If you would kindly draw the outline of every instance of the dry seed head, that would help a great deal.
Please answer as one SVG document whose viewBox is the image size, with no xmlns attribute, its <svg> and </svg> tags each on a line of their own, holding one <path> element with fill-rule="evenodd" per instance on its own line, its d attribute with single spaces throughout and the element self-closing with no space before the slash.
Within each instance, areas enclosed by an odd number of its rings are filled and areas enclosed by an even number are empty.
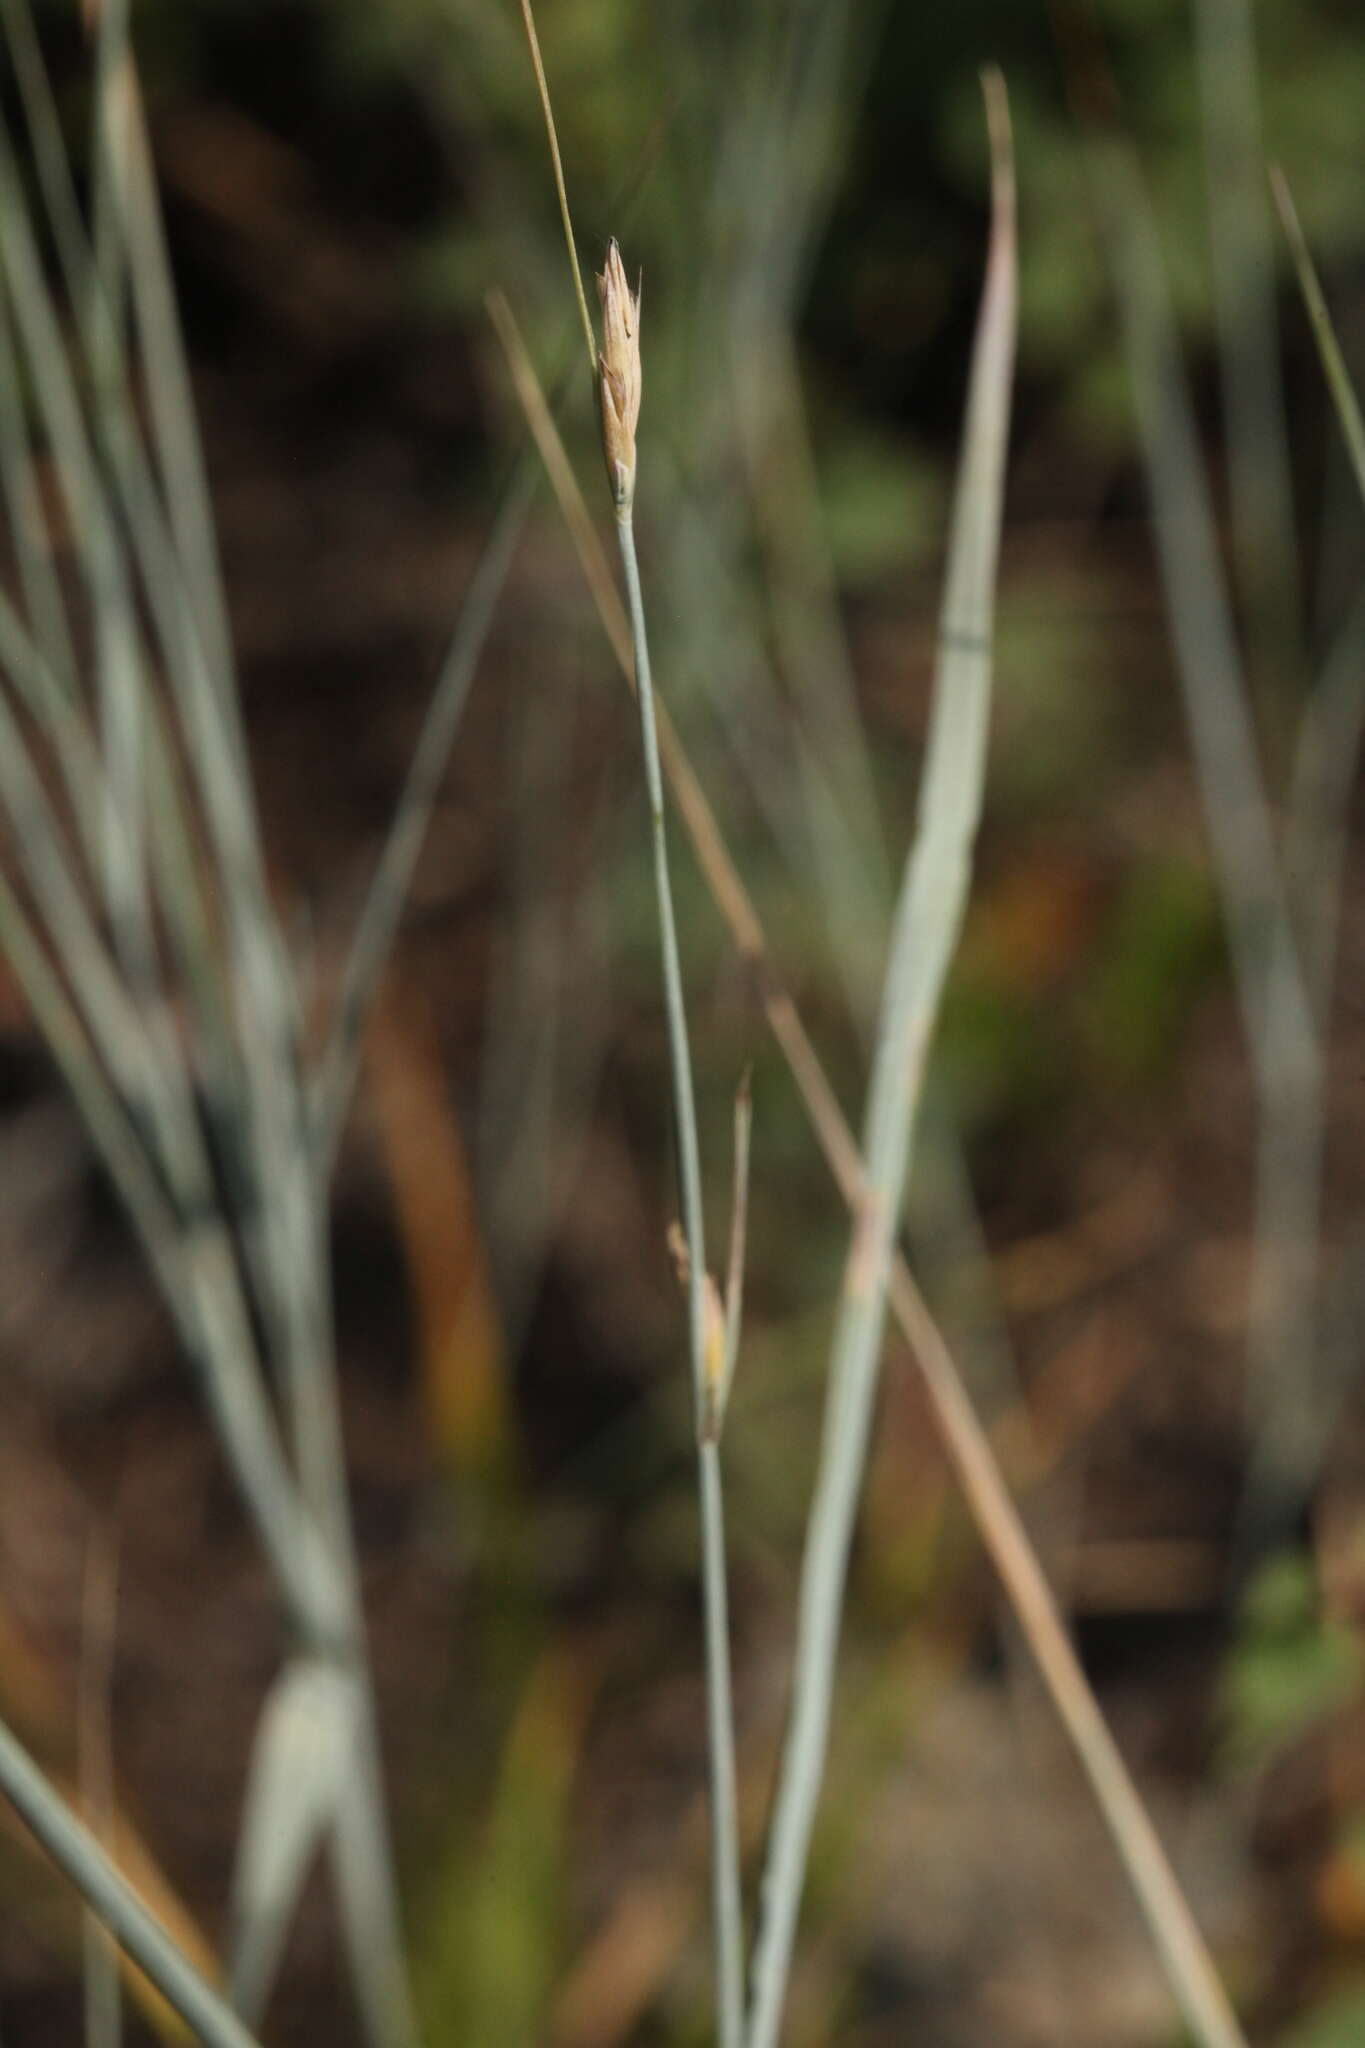
<svg viewBox="0 0 1365 2048">
<path fill-rule="evenodd" d="M 625 515 L 632 503 L 635 477 L 635 432 L 640 410 L 641 376 L 639 341 L 640 292 L 629 287 L 618 244 L 613 237 L 608 246 L 603 273 L 596 279 L 602 314 L 603 339 L 599 357 L 599 379 L 604 451 L 608 478 L 618 515 Z"/>
</svg>

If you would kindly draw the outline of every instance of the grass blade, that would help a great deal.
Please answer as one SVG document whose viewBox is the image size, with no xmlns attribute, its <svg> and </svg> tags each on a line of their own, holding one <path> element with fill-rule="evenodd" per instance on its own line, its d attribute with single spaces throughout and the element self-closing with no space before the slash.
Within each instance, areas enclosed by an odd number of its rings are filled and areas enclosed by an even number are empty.
<svg viewBox="0 0 1365 2048">
<path fill-rule="evenodd" d="M 22 386 L 5 290 L 0 285 L 0 477 L 29 625 L 47 664 L 69 697 L 76 689 L 77 665 L 38 487 L 21 394 Z"/>
<path fill-rule="evenodd" d="M 315 1529 L 302 1513 L 279 1444 L 272 1413 L 258 1381 L 245 1365 L 252 1352 L 230 1257 L 220 1232 L 207 1229 L 185 1236 L 124 1107 L 91 1052 L 82 1025 L 11 887 L 0 875 L 0 943 L 86 1127 L 135 1226 L 188 1355 L 202 1375 L 219 1436 L 267 1554 L 295 1612 L 320 1642 L 334 1642 L 342 1630 L 334 1572 Z"/>
<path fill-rule="evenodd" d="M 728 1580 L 723 1488 L 719 1440 L 705 1435 L 698 1447 L 699 1510 L 702 1536 L 702 1564 L 714 1935 L 717 1973 L 718 2039 L 721 2048 L 739 2048 L 743 2032 L 744 1938 L 739 1849 L 739 1825 L 730 1652 Z"/>
<path fill-rule="evenodd" d="M 170 1183 L 198 1214 L 208 1169 L 173 1036 L 157 1021 L 154 1050 L 106 958 L 65 862 L 40 789 L 0 699 L 0 711 L 11 739 L 1 752 L 9 809 L 24 821 L 17 836 L 32 879 L 60 936 L 66 969 L 74 976 L 86 1023 L 131 1101 L 145 1106 Z M 287 1473 L 270 1447 L 273 1431 L 260 1385 L 251 1383 L 253 1352 L 249 1321 L 236 1294 L 235 1263 L 218 1227 L 158 1266 L 166 1286 L 188 1288 L 186 1299 L 172 1305 L 205 1376 L 230 1451 L 285 1585 L 306 1594 L 300 1612 L 329 1634 L 335 1618 L 309 1539 L 291 1557 L 278 1532 L 295 1518 Z M 8 144 L 0 136 L 0 252 L 98 619 L 131 621 L 132 609 L 122 557 L 22 198 Z M 239 805 L 230 814 L 239 832 L 232 851 L 249 850 L 228 872 L 248 868 L 253 841 Z M 172 561 L 151 594 L 172 604 L 177 580 Z M 118 824 L 115 806 L 106 815 L 111 833 Z"/>
<path fill-rule="evenodd" d="M 23 218 L 14 218 L 5 263 L 21 312 L 35 391 L 57 463 L 95 616 L 101 671 L 114 687 L 103 692 L 105 737 L 114 747 L 109 793 L 88 777 L 78 800 L 63 733 L 54 731 L 51 712 L 43 714 L 58 751 L 95 874 L 106 868 L 106 896 L 131 969 L 146 976 L 152 953 L 137 840 L 144 750 L 151 825 L 151 851 L 167 932 L 195 1008 L 201 1062 L 220 1121 L 231 1093 L 224 1030 L 226 1003 L 198 867 L 183 820 L 183 802 L 155 702 L 141 674 L 133 604 L 121 547 L 98 477 L 72 377 L 63 357 L 59 325 Z M 116 410 L 123 402 L 124 363 L 116 326 L 120 273 L 117 245 L 102 254 L 100 278 L 93 271 L 40 55 L 23 0 L 5 0 L 11 27 L 27 54 L 21 67 L 27 115 L 65 276 L 83 318 L 97 413 Z M 45 530 L 35 506 L 39 530 L 24 548 L 29 521 L 22 519 L 11 492 L 11 507 L 34 631 L 48 670 L 74 700 L 76 669 Z M 112 0 L 100 10 L 100 94 L 118 65 L 126 29 L 126 0 Z M 20 202 L 7 149 L 4 154 L 6 207 Z M 20 384 L 6 344 L 5 410 Z M 97 149 L 97 203 L 107 182 L 98 175 L 105 154 Z M 61 693 L 47 692 L 54 707 Z"/>
<path fill-rule="evenodd" d="M 802 1575 L 792 1706 L 766 1860 L 761 1921 L 754 1954 L 747 2048 L 776 2048 L 809 1846 L 825 1759 L 847 1567 L 870 1432 L 890 1272 L 929 1042 L 966 905 L 973 843 L 982 802 L 990 704 L 995 576 L 1001 525 L 1016 321 L 1014 194 L 1003 83 L 992 73 L 987 85 L 993 152 L 993 226 L 970 381 L 962 460 L 949 547 L 932 712 L 917 831 L 898 906 L 865 1121 L 866 1188 L 855 1221 L 831 1358 L 826 1414 Z"/>
<path fill-rule="evenodd" d="M 1301 963 L 1263 781 L 1202 457 L 1155 227 L 1135 158 L 1117 139 L 1094 143 L 1094 186 L 1102 212 L 1106 250 L 1112 266 L 1149 487 L 1162 583 L 1212 858 L 1228 934 L 1234 982 L 1256 1086 L 1258 1116 L 1247 1395 L 1250 1459 L 1239 1533 L 1240 1562 L 1280 1534 L 1293 1518 L 1309 1479 L 1311 1384 L 1316 1362 L 1316 1291 L 1323 1141 L 1323 1061 L 1314 1008 Z"/>
<path fill-rule="evenodd" d="M 83 489 L 91 521 L 88 556 L 94 591 L 94 637 L 105 772 L 101 803 L 104 845 L 100 866 L 116 935 L 133 977 L 149 981 L 154 972 L 155 952 L 145 890 L 143 755 L 144 686 L 137 652 L 138 636 L 118 542 L 102 505 L 101 488 L 86 450 L 71 452 L 72 468 L 84 473 Z M 3 18 L 46 209 L 71 305 L 84 317 L 88 358 L 109 391 L 120 354 L 102 294 L 94 289 L 84 227 L 49 80 L 27 0 L 0 0 Z M 69 436 L 80 412 L 73 379 L 66 378 L 67 392 L 52 421 Z M 52 377 L 56 366 L 45 372 L 34 365 L 35 378 Z"/>
<path fill-rule="evenodd" d="M 538 477 L 533 464 L 525 460 L 517 466 L 463 598 L 458 622 L 431 696 L 401 794 L 350 944 L 312 1091 L 314 1142 L 324 1171 L 334 1159 L 352 1093 L 366 1026 L 449 759 L 454 738 L 525 522 Z"/>
<path fill-rule="evenodd" d="M 0 24 L 10 53 L 41 188 L 62 270 L 75 305 L 82 304 L 75 287 L 80 271 L 84 229 L 47 70 L 41 53 L 29 0 L 0 0 Z"/>
<path fill-rule="evenodd" d="M 1254 18 L 1251 0 L 1197 0 L 1194 12 L 1203 120 L 1210 253 L 1214 280 L 1224 422 L 1229 464 L 1229 501 L 1241 596 L 1252 625 L 1250 639 L 1283 708 L 1285 659 L 1298 651 L 1299 580 L 1287 425 L 1280 367 L 1272 231 L 1265 199 Z"/>
<path fill-rule="evenodd" d="M 357 1703 L 354 1687 L 336 1667 L 311 1659 L 294 1659 L 275 1679 L 255 1730 L 233 1875 L 227 1979 L 232 2005 L 248 2025 L 257 2026 L 263 2015 L 304 1881 L 334 1811 L 343 1777 L 355 1767 Z"/>
<path fill-rule="evenodd" d="M 1297 1005 L 1288 1027 L 1293 1042 L 1268 1043 L 1266 1031 L 1267 957 L 1271 933 L 1284 919 L 1284 901 L 1267 803 L 1190 397 L 1185 382 L 1154 221 L 1132 154 L 1115 140 L 1094 145 L 1095 189 L 1103 210 L 1105 249 L 1111 261 L 1152 498 L 1155 535 L 1218 883 L 1227 915 L 1237 992 L 1249 1048 L 1264 1079 L 1280 1061 L 1295 1062 L 1313 1035 L 1306 1001 Z"/>
<path fill-rule="evenodd" d="M 1320 1031 L 1326 1031 L 1335 973 L 1351 803 L 1365 737 L 1365 594 L 1356 603 L 1333 645 L 1301 718 L 1286 811 L 1283 840 L 1283 867 L 1309 995 Z"/>
<path fill-rule="evenodd" d="M 8 1729 L 0 1723 L 0 1789 L 38 1841 L 110 1929 L 126 1951 L 209 2048 L 255 2048 L 253 2036 L 210 1985 L 191 1966 L 89 1832 L 72 1814 Z"/>
<path fill-rule="evenodd" d="M 94 106 L 91 137 L 92 187 L 90 205 L 93 272 L 92 297 L 102 298 L 108 317 L 109 338 L 113 343 L 105 373 L 111 378 L 120 373 L 126 312 L 127 282 L 119 236 L 115 197 L 118 180 L 119 134 L 118 107 L 126 70 L 131 65 L 129 0 L 99 0 L 95 39 Z M 92 306 L 90 317 L 93 322 L 98 316 Z"/>
<path fill-rule="evenodd" d="M 370 2040 L 386 2048 L 414 2048 L 418 2033 L 401 1943 L 396 1937 L 399 1919 L 384 1804 L 382 1771 L 371 1699 L 361 1692 L 354 1767 L 340 1782 L 332 1816 L 332 1845 L 341 1920 L 345 1932 L 348 1962 Z"/>
<path fill-rule="evenodd" d="M 105 152 L 113 210 L 124 238 L 130 288 L 144 370 L 153 439 L 165 488 L 175 554 L 184 575 L 209 669 L 219 688 L 227 737 L 234 748 L 240 772 L 245 775 L 245 757 L 227 611 L 202 450 L 151 161 L 137 72 L 125 37 L 114 42 L 104 106 Z"/>
<path fill-rule="evenodd" d="M 1283 863 L 1286 882 L 1295 899 L 1295 917 L 1310 994 L 1321 1030 L 1325 1028 L 1333 970 L 1345 842 L 1346 813 L 1365 725 L 1365 610 L 1359 602 L 1339 637 L 1302 719 L 1291 784 Z M 1365 421 L 1283 171 L 1272 167 L 1269 180 L 1290 249 L 1324 373 L 1358 488 L 1365 504 Z"/>
<path fill-rule="evenodd" d="M 1365 501 L 1365 420 L 1339 345 L 1324 294 L 1283 172 L 1274 167 L 1270 174 L 1273 194 L 1294 262 L 1300 288 L 1312 327 L 1322 366 L 1360 493 Z"/>
<path fill-rule="evenodd" d="M 117 1554 L 108 1534 L 92 1539 L 87 1551 L 83 1590 L 78 1719 L 79 1779 L 82 1806 L 95 1838 L 108 1850 L 114 1833 L 115 1807 L 111 1720 L 111 1694 L 117 1602 Z M 83 1917 L 84 2048 L 122 2048 L 122 1998 L 117 1951 L 97 1915 L 87 1912 Z"/>
</svg>

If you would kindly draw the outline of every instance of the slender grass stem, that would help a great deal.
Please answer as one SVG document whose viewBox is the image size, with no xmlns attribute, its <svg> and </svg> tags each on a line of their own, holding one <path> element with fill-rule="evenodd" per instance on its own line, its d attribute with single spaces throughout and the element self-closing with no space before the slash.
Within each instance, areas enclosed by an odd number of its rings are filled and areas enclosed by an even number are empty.
<svg viewBox="0 0 1365 2048">
<path fill-rule="evenodd" d="M 742 2039 L 744 1950 L 734 1730 L 730 1661 L 724 1506 L 719 1441 L 707 1438 L 697 1445 L 702 1539 L 709 1766 L 711 1795 L 713 1903 L 722 2048 L 739 2048 Z"/>
<path fill-rule="evenodd" d="M 1313 329 L 1324 375 L 1346 444 L 1356 482 L 1365 498 L 1365 425 L 1356 393 L 1343 358 L 1323 291 L 1284 173 L 1277 167 L 1270 172 L 1272 191 L 1292 256 L 1300 288 Z"/>
<path fill-rule="evenodd" d="M 1291 1526 L 1311 1485 L 1319 1241 L 1322 1197 L 1324 1050 L 1292 920 L 1289 891 L 1262 764 L 1232 601 L 1223 572 L 1217 526 L 1152 210 L 1135 152 L 1116 137 L 1096 133 L 1092 146 L 1092 179 L 1105 251 L 1112 270 L 1152 509 L 1154 535 L 1175 659 L 1257 1100 L 1255 1193 L 1245 1392 L 1248 1459 L 1233 1554 L 1237 1575 Z"/>
<path fill-rule="evenodd" d="M 713 1903 L 721 2048 L 740 2048 L 743 2028 L 743 1945 L 722 1490 L 718 1443 L 708 1435 L 705 1351 L 705 1259 L 699 1157 L 691 1066 L 667 852 L 662 777 L 648 646 L 630 506 L 633 477 L 633 447 L 629 491 L 616 499 L 616 526 L 628 596 L 634 666 L 650 812 L 672 1077 L 683 1227 L 688 1251 L 689 1336 L 699 1463 L 712 1823 Z M 544 117 L 568 257 L 591 369 L 598 376 L 599 350 L 583 287 L 553 111 L 530 0 L 520 2 Z"/>
<path fill-rule="evenodd" d="M 194 1969 L 90 1833 L 74 1816 L 9 1730 L 0 1723 L 0 1788 L 39 1842 L 103 1920 L 126 1951 L 209 2048 L 256 2048 L 255 2039 L 218 1994 Z"/>
<path fill-rule="evenodd" d="M 713 1850 L 713 1902 L 722 2048 L 737 2048 L 743 2032 L 743 1951 L 722 1490 L 718 1443 L 701 1440 L 706 1406 L 705 1258 L 699 1153 L 692 1074 L 667 848 L 662 778 L 649 653 L 632 519 L 628 506 L 618 513 L 616 526 L 626 584 L 651 827 L 671 1067 L 683 1228 L 687 1244 L 689 1333 L 699 1456 Z"/>
<path fill-rule="evenodd" d="M 1255 14 L 1251 0 L 1197 0 L 1193 15 L 1201 103 L 1209 239 L 1228 468 L 1228 503 L 1234 559 L 1249 629 L 1250 654 L 1262 726 L 1282 749 L 1288 739 L 1285 679 L 1301 665 L 1299 566 L 1295 542 L 1292 473 L 1280 357 L 1272 228 L 1266 199 Z"/>
<path fill-rule="evenodd" d="M 597 365 L 598 351 L 579 266 L 555 120 L 530 0 L 521 0 L 521 10 L 544 118 L 562 224 L 590 366 L 595 374 Z"/>
<path fill-rule="evenodd" d="M 699 1152 L 690 1054 L 667 847 L 663 791 L 650 663 L 632 521 L 627 517 L 617 521 L 632 633 L 647 792 L 650 809 L 654 873 L 661 939 L 663 976 L 672 1076 L 682 1219 L 689 1257 L 688 1288 L 690 1344 L 696 1394 L 700 1408 L 703 1374 L 705 1261 Z"/>
<path fill-rule="evenodd" d="M 1145 1918 L 1164 1969 L 1185 2010 L 1213 2014 L 1213 2024 L 1196 2037 L 1224 2048 L 1242 2048 L 1242 2037 L 1230 2020 L 1211 1957 L 1128 1768 L 1111 1734 L 962 1374 L 899 1249 L 891 1262 L 888 1302 L 924 1382 L 944 1450 Z M 859 1145 L 782 971 L 760 915 L 679 735 L 661 704 L 658 708 L 660 750 L 669 788 L 704 880 L 787 1066 L 833 1182 L 850 1210 L 862 1201 L 868 1183 Z M 581 559 L 583 570 L 628 689 L 636 684 L 625 618 L 589 513 L 519 337 L 509 326 L 504 337 L 521 399 Z"/>
<path fill-rule="evenodd" d="M 116 1804 L 112 1743 L 111 1702 L 118 1589 L 117 1554 L 108 1534 L 94 1539 L 87 1550 L 82 1597 L 82 1620 L 78 1702 L 78 1767 L 81 1804 L 95 1838 L 108 1853 L 113 1842 Z M 82 1963 L 86 2048 L 122 2048 L 122 2000 L 117 1949 L 99 1917 L 88 1909 L 82 1916 Z"/>
<path fill-rule="evenodd" d="M 468 585 L 456 629 L 428 705 L 400 797 L 350 942 L 328 1024 L 326 1041 L 312 1082 L 312 1115 L 319 1172 L 325 1177 L 334 1164 L 361 1059 L 365 1031 L 449 761 L 453 741 L 511 566 L 538 478 L 530 460 L 518 463 Z"/>
</svg>

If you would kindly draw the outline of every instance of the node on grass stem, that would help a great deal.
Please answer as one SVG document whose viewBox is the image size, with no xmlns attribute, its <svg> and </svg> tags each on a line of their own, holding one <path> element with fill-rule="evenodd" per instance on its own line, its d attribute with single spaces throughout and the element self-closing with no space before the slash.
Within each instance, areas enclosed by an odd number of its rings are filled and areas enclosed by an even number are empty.
<svg viewBox="0 0 1365 2048">
<path fill-rule="evenodd" d="M 701 1441 L 719 1442 L 728 1387 L 728 1331 L 725 1307 L 716 1281 L 709 1271 L 702 1274 L 703 1324 L 701 1411 L 698 1419 Z M 667 1243 L 679 1284 L 686 1291 L 690 1279 L 690 1256 L 687 1239 L 680 1223 L 676 1219 L 668 1226 Z"/>
</svg>

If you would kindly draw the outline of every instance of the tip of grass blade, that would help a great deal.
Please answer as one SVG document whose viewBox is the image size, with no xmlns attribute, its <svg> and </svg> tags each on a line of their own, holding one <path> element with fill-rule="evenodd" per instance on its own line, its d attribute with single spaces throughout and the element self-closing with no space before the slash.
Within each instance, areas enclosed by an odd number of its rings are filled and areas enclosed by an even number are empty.
<svg viewBox="0 0 1365 2048">
<path fill-rule="evenodd" d="M 1015 188 L 1012 124 L 1005 78 L 998 65 L 989 63 L 981 68 L 980 81 L 984 102 L 991 158 L 992 199 L 996 212 L 1007 211 L 1012 215 L 1014 210 Z"/>
<path fill-rule="evenodd" d="M 1301 240 L 1300 226 L 1284 172 L 1280 164 L 1272 163 L 1267 168 L 1268 179 L 1276 206 L 1290 240 Z"/>
</svg>

